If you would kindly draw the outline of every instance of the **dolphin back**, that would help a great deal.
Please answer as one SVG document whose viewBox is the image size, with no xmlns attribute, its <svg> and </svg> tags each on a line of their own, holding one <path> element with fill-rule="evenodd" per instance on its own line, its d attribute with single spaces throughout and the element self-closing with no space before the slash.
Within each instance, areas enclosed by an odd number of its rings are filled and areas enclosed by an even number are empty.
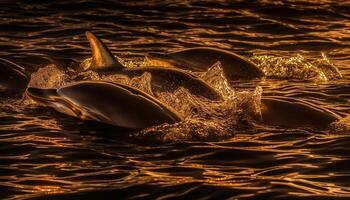
<svg viewBox="0 0 350 200">
<path fill-rule="evenodd" d="M 322 109 L 308 103 L 287 98 L 271 97 L 264 97 L 262 100 L 262 119 L 264 123 L 277 126 L 295 128 L 311 128 L 321 130 L 329 128 L 330 124 L 340 119 L 338 115 L 326 109 Z"/>
<path fill-rule="evenodd" d="M 1 58 L 0 59 L 0 93 L 23 93 L 26 88 L 29 81 L 29 79 L 25 72 L 24 73 L 24 68 L 8 60 Z"/>
<path fill-rule="evenodd" d="M 239 79 L 250 79 L 259 78 L 263 76 L 263 72 L 253 63 L 246 58 L 242 56 L 235 53 L 220 49 L 208 47 L 196 47 L 194 48 L 190 48 L 177 51 L 166 54 L 152 53 L 147 55 L 152 59 L 156 59 L 169 62 L 170 64 L 175 66 L 175 67 L 187 69 L 195 71 L 206 71 L 214 64 L 219 61 L 226 77 L 227 78 L 232 80 Z"/>
</svg>

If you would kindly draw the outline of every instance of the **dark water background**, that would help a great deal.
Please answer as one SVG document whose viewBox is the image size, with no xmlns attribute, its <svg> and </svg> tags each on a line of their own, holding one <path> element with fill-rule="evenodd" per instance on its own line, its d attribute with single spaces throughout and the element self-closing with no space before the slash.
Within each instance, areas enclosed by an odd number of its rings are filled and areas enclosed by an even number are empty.
<svg viewBox="0 0 350 200">
<path fill-rule="evenodd" d="M 241 131 L 231 138 L 203 141 L 192 140 L 179 142 L 161 143 L 139 141 L 125 136 L 121 130 L 93 123 L 85 123 L 59 114 L 49 109 L 29 109 L 17 108 L 10 98 L 2 97 L 0 108 L 0 199 L 23 199 L 30 198 L 49 199 L 66 199 L 75 197 L 85 199 L 123 199 L 152 198 L 165 199 L 182 198 L 223 199 L 227 198 L 242 199 L 350 199 L 350 139 L 348 131 L 334 133 L 327 131 L 264 128 L 249 132 Z M 350 113 L 350 80 L 350 2 L 321 0 L 315 1 L 174 1 L 105 1 L 101 2 L 85 1 L 76 2 L 53 1 L 45 3 L 38 1 L 10 3 L 0 2 L 0 56 L 22 64 L 30 73 L 49 64 L 73 65 L 88 57 L 90 53 L 84 34 L 87 29 L 93 31 L 103 38 L 114 54 L 143 54 L 149 52 L 163 52 L 187 47 L 204 46 L 218 47 L 250 57 L 254 55 L 272 55 L 280 57 L 288 57 L 300 54 L 309 60 L 321 58 L 321 52 L 325 52 L 331 62 L 339 68 L 345 78 L 326 82 L 286 80 L 266 80 L 261 83 L 265 95 L 282 95 L 306 100 L 345 116 Z M 246 83 L 238 83 L 234 86 L 243 88 Z"/>
</svg>

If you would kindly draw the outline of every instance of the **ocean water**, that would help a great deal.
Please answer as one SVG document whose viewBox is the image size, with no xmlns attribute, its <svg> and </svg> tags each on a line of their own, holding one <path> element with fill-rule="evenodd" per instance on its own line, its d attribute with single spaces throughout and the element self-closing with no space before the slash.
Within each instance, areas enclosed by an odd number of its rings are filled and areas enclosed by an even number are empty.
<svg viewBox="0 0 350 200">
<path fill-rule="evenodd" d="M 127 67 L 140 67 L 158 64 L 143 56 L 150 52 L 167 52 L 198 46 L 214 47 L 234 52 L 245 56 L 258 65 L 265 73 L 265 79 L 250 81 L 229 81 L 223 78 L 220 65 L 213 66 L 208 72 L 198 74 L 226 98 L 222 103 L 212 102 L 192 95 L 184 88 L 171 92 L 155 92 L 157 98 L 179 111 L 186 118 L 183 122 L 173 125 L 163 125 L 133 132 L 95 122 L 88 122 L 63 115 L 51 109 L 34 104 L 29 99 L 0 94 L 0 199 L 186 199 L 350 199 L 350 136 L 349 120 L 350 108 L 350 3 L 343 1 L 320 0 L 316 1 L 268 1 L 164 1 L 80 1 L 72 2 L 56 1 L 46 2 L 36 1 L 0 2 L 0 56 L 22 65 L 31 76 L 30 86 L 45 87 L 59 87 L 75 80 L 68 72 L 89 63 L 90 55 L 89 45 L 85 37 L 85 31 L 91 31 L 100 36 L 113 53 L 121 58 Z M 279 96 L 298 99 L 332 111 L 345 119 L 326 130 L 274 127 L 259 123 L 250 118 L 251 113 L 259 111 L 260 97 Z M 131 79 L 119 75 L 103 76 L 91 71 L 78 74 L 85 80 L 97 80 L 120 81 L 152 94 L 149 87 L 150 73 Z"/>
</svg>

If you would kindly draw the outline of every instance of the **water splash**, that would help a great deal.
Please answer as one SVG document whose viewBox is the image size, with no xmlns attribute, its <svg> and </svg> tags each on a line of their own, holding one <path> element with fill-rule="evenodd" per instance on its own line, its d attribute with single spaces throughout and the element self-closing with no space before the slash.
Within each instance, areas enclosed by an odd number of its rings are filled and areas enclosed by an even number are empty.
<svg viewBox="0 0 350 200">
<path fill-rule="evenodd" d="M 326 81 L 341 78 L 342 76 L 337 68 L 328 59 L 325 54 L 322 54 L 322 58 L 311 62 L 301 55 L 298 55 L 286 58 L 277 56 L 267 55 L 257 55 L 253 56 L 250 60 L 256 64 L 264 73 L 266 77 L 270 78 L 285 79 L 312 80 L 319 81 Z"/>
<path fill-rule="evenodd" d="M 217 91 L 222 95 L 225 100 L 233 99 L 235 97 L 235 93 L 233 89 L 229 86 L 228 80 L 225 78 L 221 63 L 219 61 L 216 63 L 211 67 L 204 73 L 199 76 L 204 80 Z"/>
<path fill-rule="evenodd" d="M 41 68 L 36 72 L 31 74 L 31 76 L 30 81 L 28 85 L 30 87 L 45 88 L 56 88 L 65 85 L 70 80 L 70 76 L 64 71 L 60 69 L 57 65 L 52 64 Z"/>
<path fill-rule="evenodd" d="M 152 127 L 142 130 L 138 136 L 150 137 L 151 136 L 155 137 L 163 142 L 183 141 L 190 140 L 216 140 L 228 137 L 232 137 L 234 134 L 234 128 L 237 123 L 238 115 L 236 107 L 236 102 L 215 102 L 193 96 L 184 88 L 181 88 L 173 94 L 162 94 L 160 100 L 175 108 L 175 110 L 179 111 L 182 116 L 184 116 L 184 120 L 175 124 L 165 124 L 158 126 Z"/>
<path fill-rule="evenodd" d="M 146 72 L 142 74 L 143 75 L 132 77 L 134 78 L 129 78 L 128 76 L 119 74 L 115 74 L 111 75 L 103 76 L 100 80 L 115 82 L 123 84 L 136 88 L 153 96 L 154 96 L 152 89 L 151 82 L 152 77 L 150 73 Z"/>
<path fill-rule="evenodd" d="M 261 88 L 259 87 L 254 91 L 246 91 L 237 93 L 237 96 L 233 99 L 227 99 L 221 102 L 212 101 L 191 95 L 186 89 L 181 88 L 173 94 L 169 93 L 160 96 L 162 101 L 170 105 L 181 113 L 186 118 L 182 121 L 175 124 L 165 124 L 158 126 L 146 128 L 133 136 L 139 139 L 147 139 L 158 140 L 162 142 L 172 142 L 198 140 L 207 141 L 220 140 L 234 136 L 237 130 L 241 130 L 248 127 L 244 126 L 242 122 L 249 122 L 252 116 L 251 114 L 255 115 L 260 112 L 260 108 Z"/>
<path fill-rule="evenodd" d="M 338 133 L 343 133 L 348 134 L 350 130 L 350 115 L 347 115 L 347 116 L 337 121 L 332 123 L 330 126 L 331 129 Z"/>
<path fill-rule="evenodd" d="M 320 59 L 315 60 L 311 62 L 311 63 L 322 71 L 326 76 L 328 80 L 333 80 L 343 78 L 343 77 L 338 68 L 332 63 L 331 62 L 328 58 L 324 52 L 321 53 L 322 58 Z"/>
<path fill-rule="evenodd" d="M 149 73 L 145 73 L 138 77 L 130 78 L 128 76 L 120 74 L 110 74 L 108 75 L 100 74 L 94 71 L 89 70 L 78 73 L 74 76 L 70 76 L 69 74 L 62 70 L 57 66 L 52 64 L 41 68 L 36 72 L 31 75 L 31 79 L 28 87 L 47 88 L 58 88 L 62 86 L 66 85 L 72 82 L 93 80 L 98 81 L 107 81 L 119 83 L 127 85 L 133 87 L 135 87 L 147 93 L 152 95 L 152 89 L 150 85 L 151 81 L 151 76 Z"/>
<path fill-rule="evenodd" d="M 152 77 L 150 73 L 146 72 L 139 76 L 134 76 L 136 77 L 131 78 L 126 75 L 120 74 L 114 73 L 116 74 L 107 74 L 109 75 L 100 74 L 94 71 L 89 70 L 89 71 L 78 73 L 80 74 L 75 77 L 70 81 L 88 80 L 101 81 L 106 81 L 118 83 L 126 85 L 137 88 L 138 89 L 151 95 L 153 95 L 153 93 L 151 83 L 151 79 Z"/>
</svg>

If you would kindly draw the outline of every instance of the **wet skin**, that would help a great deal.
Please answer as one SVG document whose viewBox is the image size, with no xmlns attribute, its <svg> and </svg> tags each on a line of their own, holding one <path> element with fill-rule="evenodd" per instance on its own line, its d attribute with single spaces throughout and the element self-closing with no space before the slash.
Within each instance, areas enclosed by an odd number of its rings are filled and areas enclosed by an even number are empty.
<svg viewBox="0 0 350 200">
<path fill-rule="evenodd" d="M 263 97 L 261 101 L 261 112 L 262 122 L 266 124 L 288 128 L 310 128 L 318 130 L 324 130 L 328 128 L 330 124 L 340 119 L 340 116 L 328 110 L 324 109 L 318 108 L 314 105 L 301 101 L 289 98 L 273 97 Z"/>
<path fill-rule="evenodd" d="M 0 93 L 13 94 L 22 94 L 25 90 L 29 81 L 29 79 L 25 72 L 24 73 L 24 68 L 8 60 L 1 58 L 0 59 Z"/>
<path fill-rule="evenodd" d="M 168 62 L 173 65 L 179 68 L 188 69 L 194 71 L 198 71 L 202 72 L 206 71 L 217 62 L 219 61 L 227 79 L 232 80 L 243 79 L 247 80 L 252 79 L 259 78 L 263 76 L 263 72 L 253 63 L 246 58 L 237 54 L 228 51 L 215 48 L 205 47 L 197 47 L 195 48 L 190 48 L 170 53 L 165 54 L 153 53 L 149 53 L 148 56 L 152 59 L 156 59 Z"/>
<path fill-rule="evenodd" d="M 181 120 L 181 116 L 170 108 L 149 95 L 141 91 L 125 85 L 107 82 L 95 81 L 82 81 L 62 87 L 58 89 L 48 89 L 28 88 L 27 93 L 26 91 L 27 96 L 40 104 L 53 108 L 60 112 L 86 120 L 93 120 L 120 127 L 131 129 L 141 129 L 165 123 L 175 123 Z"/>
</svg>

